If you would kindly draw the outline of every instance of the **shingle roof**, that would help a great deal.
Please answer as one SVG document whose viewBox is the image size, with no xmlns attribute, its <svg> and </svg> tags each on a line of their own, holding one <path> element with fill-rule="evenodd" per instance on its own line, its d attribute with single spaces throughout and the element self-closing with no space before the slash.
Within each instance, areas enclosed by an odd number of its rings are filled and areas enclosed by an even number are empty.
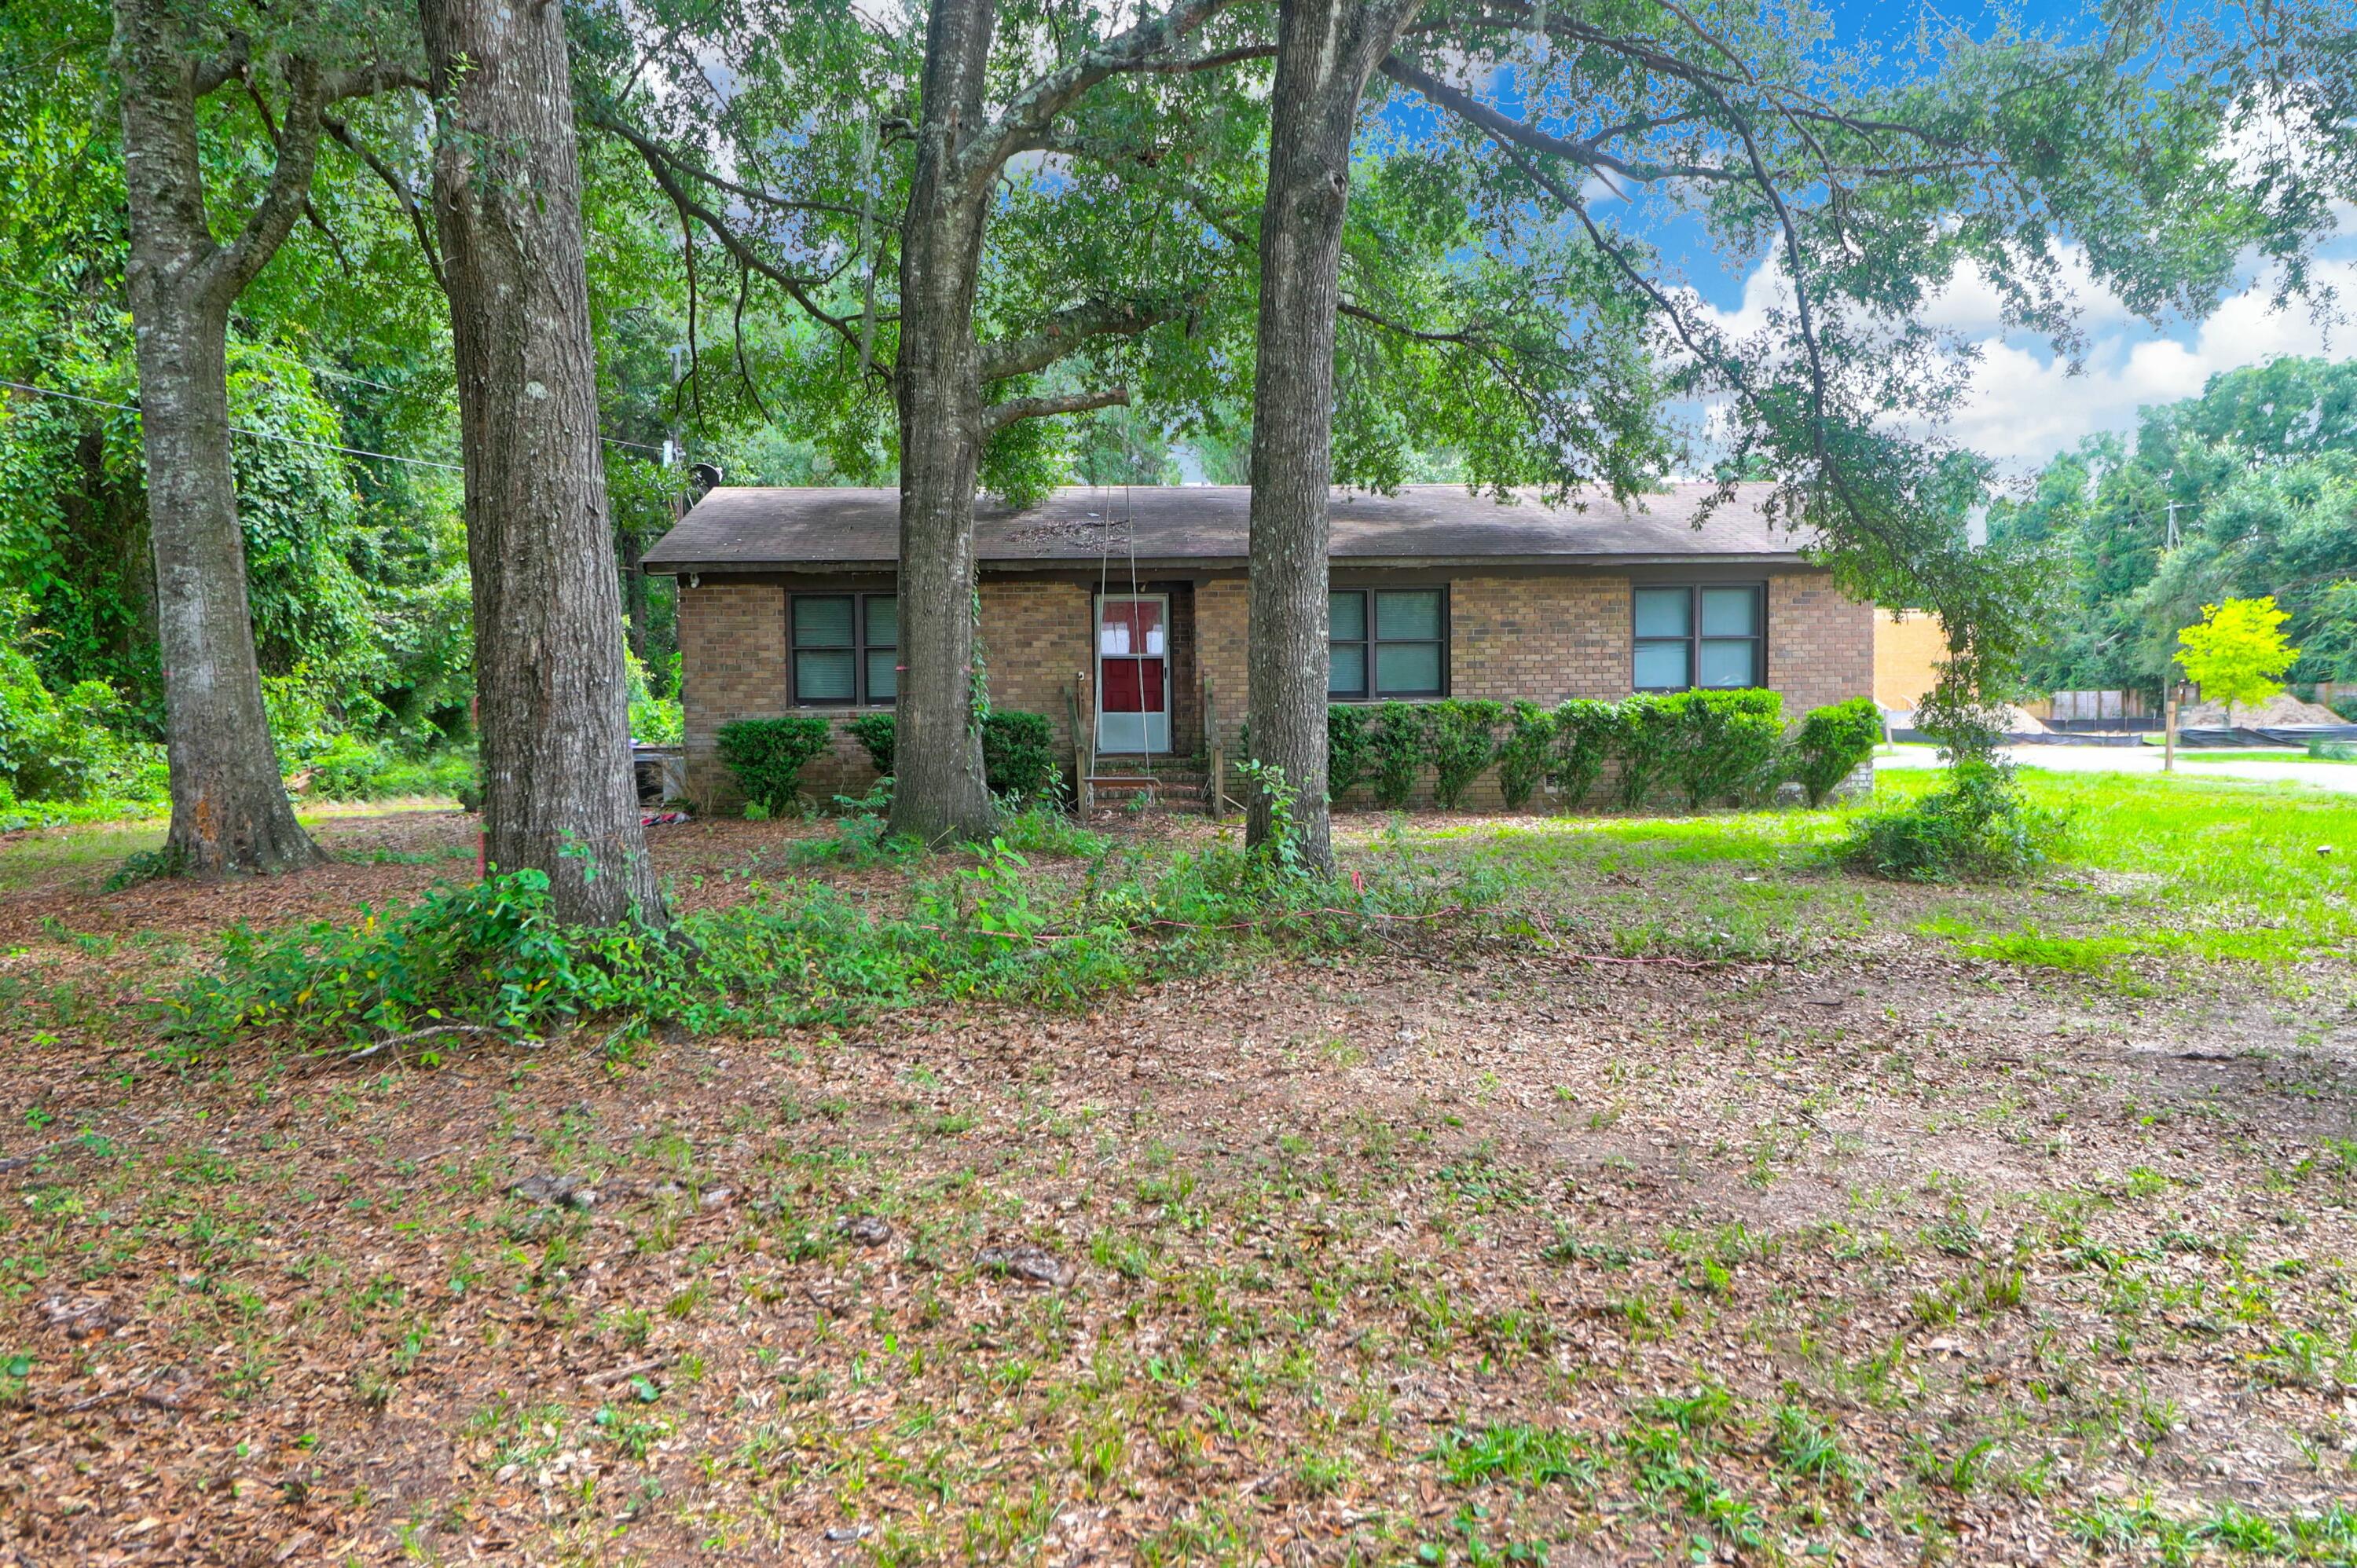
<svg viewBox="0 0 2357 1568">
<path fill-rule="evenodd" d="M 1574 565 L 1711 559 L 1749 562 L 1796 560 L 1803 537 L 1769 521 L 1760 509 L 1773 487 L 1744 483 L 1696 529 L 1695 516 L 1716 487 L 1696 482 L 1621 504 L 1601 496 L 1554 509 L 1528 498 L 1510 506 L 1447 484 L 1408 486 L 1394 496 L 1337 492 L 1333 502 L 1331 555 L 1363 564 L 1468 562 Z M 1247 560 L 1249 486 L 1063 488 L 1020 511 L 983 503 L 976 509 L 975 544 L 981 564 L 1004 568 L 1095 562 L 1106 552 L 1146 566 L 1241 567 Z M 889 569 L 897 561 L 898 491 L 893 489 L 724 487 L 709 492 L 642 560 L 656 572 Z"/>
</svg>

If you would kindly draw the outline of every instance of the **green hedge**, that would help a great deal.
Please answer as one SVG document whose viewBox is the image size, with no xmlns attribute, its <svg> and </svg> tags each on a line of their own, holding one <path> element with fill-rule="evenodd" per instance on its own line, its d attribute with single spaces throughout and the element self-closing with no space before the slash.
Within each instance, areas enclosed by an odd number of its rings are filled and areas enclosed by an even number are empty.
<svg viewBox="0 0 2357 1568">
<path fill-rule="evenodd" d="M 1045 715 L 1022 711 L 996 710 L 986 715 L 983 726 L 983 746 L 986 785 L 994 794 L 1024 800 L 1045 800 L 1060 791 L 1056 737 L 1051 721 Z M 888 712 L 863 714 L 845 723 L 845 729 L 866 750 L 880 775 L 893 774 L 896 746 L 896 715 Z"/>
<path fill-rule="evenodd" d="M 748 800 L 772 813 L 781 812 L 795 802 L 800 776 L 804 767 L 828 746 L 832 726 L 825 718 L 815 715 L 790 715 L 782 717 L 736 721 L 720 726 L 716 736 L 719 757 L 731 771 Z"/>
<path fill-rule="evenodd" d="M 1870 699 L 1863 696 L 1810 711 L 1792 741 L 1793 758 L 1789 776 L 1801 784 L 1812 807 L 1818 806 L 1863 761 L 1869 757 L 1885 733 L 1882 714 Z"/>
<path fill-rule="evenodd" d="M 1696 810 L 1714 800 L 1760 799 L 1786 780 L 1800 781 L 1813 805 L 1819 804 L 1880 740 L 1880 714 L 1865 697 L 1812 711 L 1788 736 L 1780 693 L 1746 689 L 1634 695 L 1615 703 L 1578 698 L 1549 710 L 1529 701 L 1506 704 L 1480 700 L 1330 705 L 1329 712 L 1329 799 L 1364 782 L 1381 808 L 1405 807 L 1429 768 L 1436 805 L 1455 810 L 1481 773 L 1495 766 L 1501 795 L 1509 809 L 1522 809 L 1544 779 L 1566 810 L 1591 797 L 1609 764 L 1619 764 L 1615 792 L 1621 805 L 1632 807 L 1673 789 Z"/>
</svg>

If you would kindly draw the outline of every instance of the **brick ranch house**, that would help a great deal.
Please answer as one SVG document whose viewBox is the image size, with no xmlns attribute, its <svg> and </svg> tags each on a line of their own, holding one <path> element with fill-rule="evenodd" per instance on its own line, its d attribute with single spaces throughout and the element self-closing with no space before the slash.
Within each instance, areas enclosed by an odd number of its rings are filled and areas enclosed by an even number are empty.
<svg viewBox="0 0 2357 1568">
<path fill-rule="evenodd" d="M 1846 598 L 1760 511 L 1769 486 L 1744 486 L 1696 528 L 1695 516 L 1711 486 L 1688 485 L 1625 506 L 1592 499 L 1583 510 L 1498 502 L 1453 486 L 1410 486 L 1395 496 L 1338 494 L 1332 511 L 1330 688 L 1334 701 L 1617 698 L 1640 691 L 1765 685 L 1784 694 L 1787 714 L 1873 692 L 1874 628 L 1871 607 Z M 1049 715 L 1071 757 L 1075 720 L 1093 730 L 1100 770 L 1187 765 L 1219 749 L 1232 774 L 1246 700 L 1248 487 L 1065 489 L 1022 510 L 982 506 L 975 520 L 984 654 L 994 704 Z M 727 722 L 797 712 L 851 714 L 892 705 L 897 659 L 897 489 L 720 488 L 710 491 L 643 559 L 647 570 L 676 576 L 689 797 L 708 811 L 733 808 L 739 796 L 716 752 L 716 732 Z M 875 776 L 864 752 L 839 730 L 834 748 L 804 773 L 805 793 L 860 792 Z"/>
</svg>

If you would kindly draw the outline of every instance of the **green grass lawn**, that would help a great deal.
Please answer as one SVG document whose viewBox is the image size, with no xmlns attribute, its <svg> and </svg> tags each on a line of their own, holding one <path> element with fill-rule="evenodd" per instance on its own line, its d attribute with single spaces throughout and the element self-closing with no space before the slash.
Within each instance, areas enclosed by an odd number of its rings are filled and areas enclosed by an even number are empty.
<svg viewBox="0 0 2357 1568">
<path fill-rule="evenodd" d="M 2025 768 L 2018 777 L 2029 801 L 2067 814 L 2071 833 L 2056 863 L 2025 886 L 1907 887 L 1855 876 L 1832 863 L 1849 820 L 1845 812 L 1747 812 L 1674 818 L 1577 818 L 1491 825 L 1476 821 L 1391 846 L 1400 855 L 1453 868 L 1498 897 L 1532 899 L 1559 924 L 1625 952 L 1664 950 L 1715 957 L 1792 956 L 1894 922 L 1956 944 L 1977 957 L 2125 975 L 2134 961 L 2192 958 L 2282 966 L 2319 951 L 2346 950 L 2357 931 L 2350 894 L 2357 854 L 2357 798 L 2292 783 L 2253 783 L 2204 778 L 2060 773 Z M 1904 801 L 1937 787 L 1939 772 L 1891 769 L 1878 779 L 1878 803 Z"/>
</svg>

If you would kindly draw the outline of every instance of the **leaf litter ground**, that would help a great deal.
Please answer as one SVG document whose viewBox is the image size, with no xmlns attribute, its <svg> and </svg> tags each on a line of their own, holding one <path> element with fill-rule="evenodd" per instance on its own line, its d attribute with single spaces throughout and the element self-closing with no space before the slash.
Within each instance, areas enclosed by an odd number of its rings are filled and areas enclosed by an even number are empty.
<svg viewBox="0 0 2357 1568">
<path fill-rule="evenodd" d="M 5 983 L 0 1549 L 25 1563 L 1778 1562 L 2349 1561 L 2357 1555 L 2357 1128 L 2346 961 L 2076 971 L 1976 959 L 1934 930 L 2029 904 L 2049 932 L 2115 920 L 2121 894 L 2084 880 L 1966 896 L 1858 884 L 1795 854 L 1785 828 L 1716 840 L 1435 818 L 1349 833 L 1348 858 L 1534 854 L 1571 943 L 1438 931 L 1381 951 L 1245 961 L 1058 1015 L 1008 1007 L 916 1008 L 834 1032 L 654 1041 L 616 1060 L 578 1041 L 451 1051 L 437 1069 L 330 1065 L 258 1044 L 185 1065 L 160 1054 L 137 1001 L 207 961 L 227 922 L 333 918 L 471 870 L 468 820 L 422 811 L 319 823 L 338 865 L 283 882 L 96 892 L 105 870 L 43 834 L 2 848 Z M 728 897 L 807 826 L 724 823 L 657 831 L 657 853 L 684 902 Z M 903 872 L 822 874 L 888 898 Z"/>
</svg>

